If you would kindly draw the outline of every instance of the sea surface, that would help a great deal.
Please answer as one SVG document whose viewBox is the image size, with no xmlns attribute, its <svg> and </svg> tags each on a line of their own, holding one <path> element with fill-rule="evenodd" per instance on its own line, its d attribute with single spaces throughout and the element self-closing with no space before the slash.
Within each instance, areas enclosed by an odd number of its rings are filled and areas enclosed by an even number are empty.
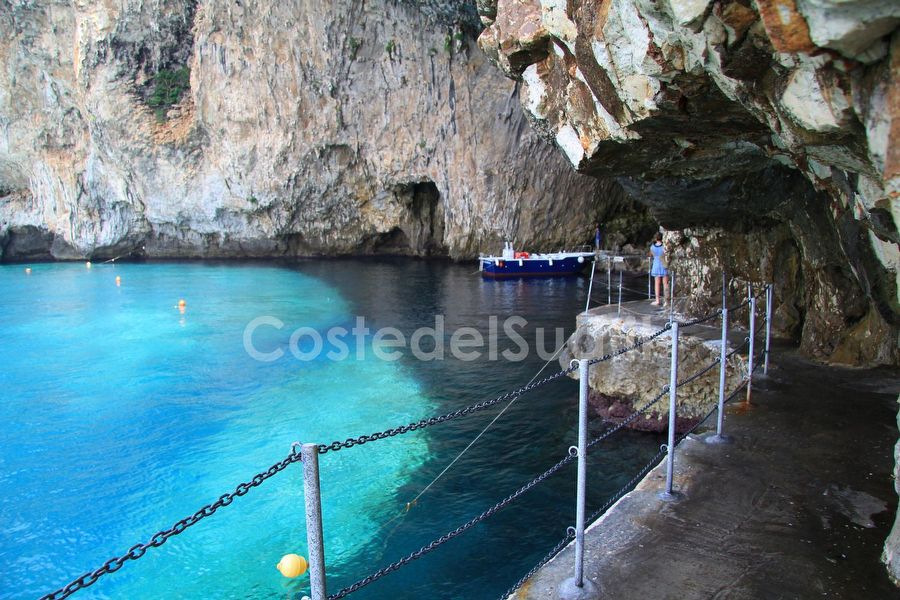
<svg viewBox="0 0 900 600">
<path fill-rule="evenodd" d="M 45 264 L 0 266 L 0 598 L 37 598 L 142 542 L 287 456 L 296 441 L 322 443 L 372 433 L 489 399 L 526 383 L 547 364 L 541 376 L 560 370 L 557 360 L 546 361 L 556 344 L 555 327 L 568 337 L 587 295 L 587 278 L 483 281 L 471 265 L 408 259 L 344 260 L 285 263 L 221 263 Z M 577 381 L 566 378 L 521 396 L 441 478 L 434 479 L 482 430 L 503 406 L 424 429 L 320 457 L 329 592 L 333 593 L 468 521 L 562 458 L 576 441 Z M 298 598 L 309 593 L 309 575 L 288 581 L 274 567 L 284 553 L 306 554 L 302 469 L 298 462 L 193 527 L 74 596 L 78 598 Z M 511 506 L 416 561 L 353 594 L 351 598 L 497 598 L 534 565 L 574 522 L 574 467 L 570 466 L 527 493 Z M 597 507 L 658 450 L 656 437 L 622 431 L 591 458 L 588 510 Z M 488 337 L 494 316 L 500 331 L 492 361 L 485 341 L 482 357 L 466 361 L 450 354 L 452 332 L 467 326 Z M 393 327 L 408 339 L 421 327 L 435 328 L 435 315 L 442 315 L 444 334 L 419 334 L 425 361 L 402 349 L 398 360 L 383 360 L 392 336 L 374 339 L 378 328 Z M 528 322 L 512 326 L 530 350 L 524 360 L 504 360 L 503 349 L 521 356 L 523 348 L 503 334 L 503 320 L 517 314 Z M 370 332 L 350 335 L 361 316 Z M 595 298 L 606 297 L 605 288 L 595 281 Z M 537 341 L 547 348 L 542 358 L 534 348 Z"/>
</svg>

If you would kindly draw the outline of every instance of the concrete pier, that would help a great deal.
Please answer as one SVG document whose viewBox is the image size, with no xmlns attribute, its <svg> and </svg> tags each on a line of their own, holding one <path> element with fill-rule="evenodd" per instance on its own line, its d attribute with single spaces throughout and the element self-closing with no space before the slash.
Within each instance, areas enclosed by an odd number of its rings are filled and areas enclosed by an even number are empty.
<svg viewBox="0 0 900 600">
<path fill-rule="evenodd" d="M 657 497 L 666 480 L 661 464 L 587 530 L 585 576 L 600 588 L 602 598 L 621 600 L 728 598 L 754 600 L 765 598 L 900 598 L 900 591 L 891 582 L 879 557 L 898 503 L 892 487 L 893 445 L 897 438 L 896 418 L 899 383 L 895 370 L 860 371 L 813 365 L 790 352 L 779 350 L 768 377 L 755 379 L 753 402 L 729 405 L 727 429 L 735 444 L 714 446 L 702 443 L 703 430 L 685 440 L 679 448 L 676 476 L 684 500 L 667 504 Z M 571 546 L 532 577 L 513 598 L 522 599 L 553 599 L 559 582 L 571 575 Z"/>
</svg>

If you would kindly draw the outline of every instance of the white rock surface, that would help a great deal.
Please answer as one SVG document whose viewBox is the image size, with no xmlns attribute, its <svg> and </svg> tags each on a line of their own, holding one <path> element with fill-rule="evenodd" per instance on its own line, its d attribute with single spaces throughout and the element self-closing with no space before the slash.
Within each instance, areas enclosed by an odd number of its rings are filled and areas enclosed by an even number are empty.
<svg viewBox="0 0 900 600">
<path fill-rule="evenodd" d="M 467 7 L 427 3 L 335 1 L 201 0 L 193 13 L 188 0 L 153 0 L 125 3 L 13 0 L 0 13 L 0 252 L 10 259 L 51 254 L 56 257 L 113 256 L 134 251 L 154 256 L 257 256 L 388 252 L 466 256 L 498 250 L 504 237 L 535 248 L 581 244 L 592 235 L 591 220 L 604 211 L 604 198 L 621 198 L 610 185 L 572 173 L 561 156 L 528 128 L 517 98 L 517 86 L 495 70 L 463 33 Z M 161 123 L 142 100 L 157 69 L 189 65 L 191 89 Z"/>
</svg>

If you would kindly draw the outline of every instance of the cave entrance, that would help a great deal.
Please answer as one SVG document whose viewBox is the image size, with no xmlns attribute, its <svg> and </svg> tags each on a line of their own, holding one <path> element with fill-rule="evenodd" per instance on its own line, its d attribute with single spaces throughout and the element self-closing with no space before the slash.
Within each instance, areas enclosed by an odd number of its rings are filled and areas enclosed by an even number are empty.
<svg viewBox="0 0 900 600">
<path fill-rule="evenodd" d="M 391 190 L 392 195 L 403 210 L 403 214 L 396 226 L 373 241 L 372 252 L 378 254 L 398 254 L 422 256 L 439 256 L 446 255 L 447 251 L 443 241 L 445 225 L 443 207 L 440 201 L 440 194 L 435 182 L 428 180 L 395 185 Z"/>
</svg>

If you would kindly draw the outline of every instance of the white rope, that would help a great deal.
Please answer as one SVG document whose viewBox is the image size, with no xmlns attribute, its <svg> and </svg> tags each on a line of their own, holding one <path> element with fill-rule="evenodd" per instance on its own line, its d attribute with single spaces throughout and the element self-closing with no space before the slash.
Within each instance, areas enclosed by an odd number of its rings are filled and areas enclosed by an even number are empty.
<svg viewBox="0 0 900 600">
<path fill-rule="evenodd" d="M 441 479 L 454 464 L 459 461 L 462 457 L 497 421 L 521 396 L 520 394 L 513 397 L 510 401 L 481 431 L 434 479 L 424 488 L 419 493 L 413 500 L 407 503 L 407 511 L 415 505 L 420 497 L 426 493 L 437 481 Z M 525 387 L 534 382 L 552 361 L 553 361 L 574 335 L 574 331 L 545 363 L 541 368 L 531 379 Z"/>
</svg>

